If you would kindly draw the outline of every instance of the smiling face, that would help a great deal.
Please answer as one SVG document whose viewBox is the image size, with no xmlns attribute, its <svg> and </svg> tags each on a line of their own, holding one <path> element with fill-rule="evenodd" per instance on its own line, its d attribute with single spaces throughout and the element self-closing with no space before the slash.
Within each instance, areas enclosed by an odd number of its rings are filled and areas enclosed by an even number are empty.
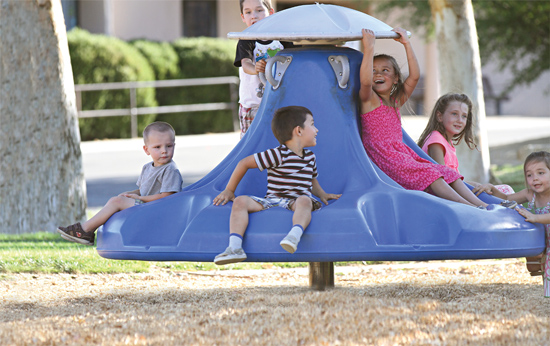
<svg viewBox="0 0 550 346">
<path fill-rule="evenodd" d="M 254 24 L 264 18 L 272 14 L 273 14 L 273 9 L 269 9 L 261 0 L 244 0 L 242 4 L 242 12 L 241 14 L 242 20 L 248 27 Z"/>
<path fill-rule="evenodd" d="M 175 140 L 174 136 L 171 132 L 167 131 L 163 132 L 152 130 L 148 135 L 145 144 L 143 148 L 146 154 L 151 156 L 153 163 L 155 167 L 161 166 L 168 163 L 172 160 L 174 154 L 175 148 Z"/>
<path fill-rule="evenodd" d="M 383 57 L 379 57 L 374 59 L 373 64 L 373 90 L 379 94 L 390 93 L 393 86 L 397 85 L 399 78 L 397 74 L 393 65 L 389 59 Z"/>
<path fill-rule="evenodd" d="M 307 114 L 303 127 L 300 127 L 300 131 L 299 132 L 302 138 L 304 148 L 305 147 L 311 147 L 316 145 L 316 138 L 318 131 L 318 129 L 314 126 L 314 122 L 313 117 L 311 114 Z"/>
<path fill-rule="evenodd" d="M 536 193 L 540 194 L 543 193 L 548 193 L 550 190 L 550 170 L 544 161 L 532 161 L 525 165 L 525 177 L 528 187 Z"/>
<path fill-rule="evenodd" d="M 459 101 L 451 101 L 443 113 L 437 112 L 437 119 L 444 129 L 445 133 L 443 134 L 450 143 L 453 137 L 459 135 L 465 128 L 467 124 L 469 111 L 468 105 Z"/>
</svg>

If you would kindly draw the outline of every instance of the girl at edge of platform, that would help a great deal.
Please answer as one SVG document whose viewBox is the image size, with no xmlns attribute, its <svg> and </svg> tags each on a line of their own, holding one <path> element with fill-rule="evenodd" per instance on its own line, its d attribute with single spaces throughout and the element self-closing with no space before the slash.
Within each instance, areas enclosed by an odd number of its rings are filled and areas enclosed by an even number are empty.
<svg viewBox="0 0 550 346">
<path fill-rule="evenodd" d="M 489 184 L 484 185 L 483 188 L 474 189 L 474 192 L 486 192 L 500 198 L 505 198 L 518 203 L 529 203 L 527 208 L 519 206 L 515 209 L 524 217 L 526 221 L 533 223 L 539 223 L 545 225 L 545 250 L 541 255 L 527 258 L 527 268 L 532 275 L 543 275 L 544 296 L 550 299 L 550 153 L 546 151 L 534 152 L 527 156 L 524 165 L 525 180 L 527 188 L 515 193 L 509 194 L 504 194 L 493 186 Z"/>
</svg>

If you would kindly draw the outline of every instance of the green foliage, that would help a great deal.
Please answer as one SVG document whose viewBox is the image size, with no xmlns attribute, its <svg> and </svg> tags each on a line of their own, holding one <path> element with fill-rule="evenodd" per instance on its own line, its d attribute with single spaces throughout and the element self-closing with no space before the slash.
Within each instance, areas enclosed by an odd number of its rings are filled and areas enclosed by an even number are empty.
<svg viewBox="0 0 550 346">
<path fill-rule="evenodd" d="M 550 1 L 535 1 L 485 0 L 483 1 L 474 1 L 475 15 L 481 53 L 482 62 L 497 61 L 501 69 L 510 68 L 514 77 L 503 92 L 505 95 L 517 85 L 528 84 L 536 80 L 544 72 L 550 70 Z"/>
<path fill-rule="evenodd" d="M 135 40 L 129 43 L 112 37 L 92 34 L 84 30 L 76 28 L 67 33 L 75 84 L 87 84 L 113 82 L 199 78 L 238 75 L 238 69 L 233 66 L 236 42 L 215 38 L 183 38 L 171 43 L 142 40 Z M 137 89 L 137 107 L 152 107 L 158 105 L 171 105 L 220 102 L 231 102 L 229 85 L 214 85 L 216 86 L 146 89 Z M 174 127 L 178 135 L 233 131 L 232 111 L 209 111 L 205 112 L 138 116 L 138 132 L 141 132 L 146 125 L 154 120 L 167 121 Z M 125 138 L 131 135 L 130 116 L 112 117 L 80 119 L 81 140 L 91 140 L 97 138 Z M 129 108 L 129 90 L 85 92 L 82 95 L 82 110 Z"/>
<path fill-rule="evenodd" d="M 172 45 L 179 59 L 179 79 L 229 76 L 238 76 L 238 69 L 233 64 L 236 46 L 236 42 L 214 38 L 201 37 L 197 38 L 182 38 L 174 41 Z M 203 133 L 208 132 L 228 132 L 233 130 L 231 111 L 209 111 L 205 112 L 181 113 L 158 115 L 157 120 L 168 122 L 174 127 L 178 135 Z M 160 105 L 188 104 L 218 102 L 230 102 L 230 93 L 228 85 L 215 85 L 214 86 L 171 88 L 157 90 L 157 98 Z"/>
<path fill-rule="evenodd" d="M 526 188 L 524 173 L 522 164 L 518 165 L 492 165 L 491 170 L 495 178 L 496 178 L 504 184 L 510 185 L 516 192 Z"/>
<path fill-rule="evenodd" d="M 400 27 L 407 28 L 414 28 L 424 30 L 428 39 L 434 39 L 435 27 L 431 17 L 431 8 L 428 0 L 386 0 L 388 1 L 378 2 L 376 8 L 380 13 L 389 14 L 395 7 L 406 9 L 399 17 L 397 21 Z"/>
<path fill-rule="evenodd" d="M 180 78 L 180 73 L 178 64 L 179 60 L 178 56 L 172 45 L 167 42 L 157 42 L 140 39 L 128 42 L 141 52 L 152 68 L 155 76 L 154 80 L 176 79 Z"/>
<path fill-rule="evenodd" d="M 550 1 L 486 0 L 472 0 L 480 49 L 481 63 L 496 62 L 500 68 L 511 68 L 513 77 L 503 89 L 502 94 L 505 95 L 515 87 L 522 84 L 528 84 L 534 81 L 544 72 L 550 70 L 550 16 Z M 406 9 L 400 19 L 402 26 L 409 25 L 414 28 L 427 30 L 429 38 L 433 36 L 434 29 L 429 0 L 387 0 L 376 7 L 384 13 L 389 13 L 395 7 Z"/>
<path fill-rule="evenodd" d="M 91 34 L 84 30 L 76 28 L 67 33 L 75 84 L 105 83 L 112 82 L 135 81 L 145 81 L 154 80 L 155 76 L 151 67 L 138 49 L 119 39 L 102 35 Z M 81 140 L 89 140 L 97 138 L 111 138 L 130 137 L 130 116 L 123 117 L 96 118 L 80 119 Z M 129 108 L 130 102 L 129 90 L 86 92 L 82 95 L 82 110 L 101 109 L 112 109 Z M 137 103 L 139 107 L 147 107 L 156 106 L 155 93 L 154 89 L 147 88 L 137 90 Z M 138 131 L 142 131 L 144 127 L 154 119 L 154 115 L 138 116 Z"/>
</svg>

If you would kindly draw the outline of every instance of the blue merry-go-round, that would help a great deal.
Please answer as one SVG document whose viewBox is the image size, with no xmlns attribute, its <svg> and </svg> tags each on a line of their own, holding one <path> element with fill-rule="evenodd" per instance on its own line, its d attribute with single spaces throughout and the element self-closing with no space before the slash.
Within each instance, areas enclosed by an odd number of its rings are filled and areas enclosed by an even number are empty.
<svg viewBox="0 0 550 346">
<path fill-rule="evenodd" d="M 124 210 L 112 216 L 97 233 L 97 251 L 104 258 L 163 261 L 210 261 L 227 246 L 231 205 L 214 206 L 211 201 L 224 189 L 235 166 L 243 157 L 278 145 L 270 128 L 271 116 L 277 108 L 290 105 L 302 105 L 312 110 L 318 130 L 317 146 L 312 149 L 317 156 L 319 180 L 326 192 L 343 194 L 341 198 L 315 212 L 297 251 L 291 255 L 278 244 L 291 227 L 292 212 L 278 208 L 252 214 L 243 245 L 250 262 L 310 262 L 310 282 L 320 287 L 333 284 L 332 263 L 336 261 L 413 261 L 443 259 L 478 259 L 535 256 L 544 250 L 544 235 L 542 227 L 526 222 L 516 211 L 503 208 L 485 211 L 438 198 L 425 192 L 405 190 L 385 175 L 368 157 L 361 142 L 358 121 L 357 99 L 359 84 L 359 68 L 363 53 L 353 49 L 337 46 L 340 42 L 360 39 L 363 26 L 373 29 L 379 39 L 395 37 L 391 27 L 365 14 L 339 6 L 314 4 L 295 7 L 272 15 L 239 33 L 229 33 L 230 38 L 290 40 L 302 46 L 281 51 L 268 62 L 265 93 L 256 118 L 245 136 L 219 165 L 202 179 L 170 197 Z M 247 172 L 235 193 L 262 196 L 266 193 L 266 173 L 255 170 Z M 404 141 L 423 157 L 427 157 L 404 131 Z M 495 202 L 494 197 L 485 194 L 480 197 L 488 203 Z M 281 28 L 280 23 L 292 23 Z"/>
</svg>

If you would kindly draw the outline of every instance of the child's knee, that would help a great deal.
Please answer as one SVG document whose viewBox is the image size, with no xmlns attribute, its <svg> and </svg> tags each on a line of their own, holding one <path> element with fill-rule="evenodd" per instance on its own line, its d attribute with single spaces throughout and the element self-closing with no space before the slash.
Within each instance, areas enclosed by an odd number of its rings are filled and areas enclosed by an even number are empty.
<svg viewBox="0 0 550 346">
<path fill-rule="evenodd" d="M 305 196 L 301 196 L 296 199 L 295 206 L 296 209 L 300 208 L 302 209 L 311 210 L 313 206 L 313 202 L 312 202 L 311 198 Z"/>
<path fill-rule="evenodd" d="M 249 197 L 245 196 L 239 196 L 234 199 L 232 208 L 233 210 L 237 210 L 248 209 L 248 205 Z"/>
<path fill-rule="evenodd" d="M 129 197 L 119 196 L 113 196 L 115 197 L 111 197 L 107 203 L 109 205 L 119 208 L 124 208 L 127 206 Z"/>
</svg>

